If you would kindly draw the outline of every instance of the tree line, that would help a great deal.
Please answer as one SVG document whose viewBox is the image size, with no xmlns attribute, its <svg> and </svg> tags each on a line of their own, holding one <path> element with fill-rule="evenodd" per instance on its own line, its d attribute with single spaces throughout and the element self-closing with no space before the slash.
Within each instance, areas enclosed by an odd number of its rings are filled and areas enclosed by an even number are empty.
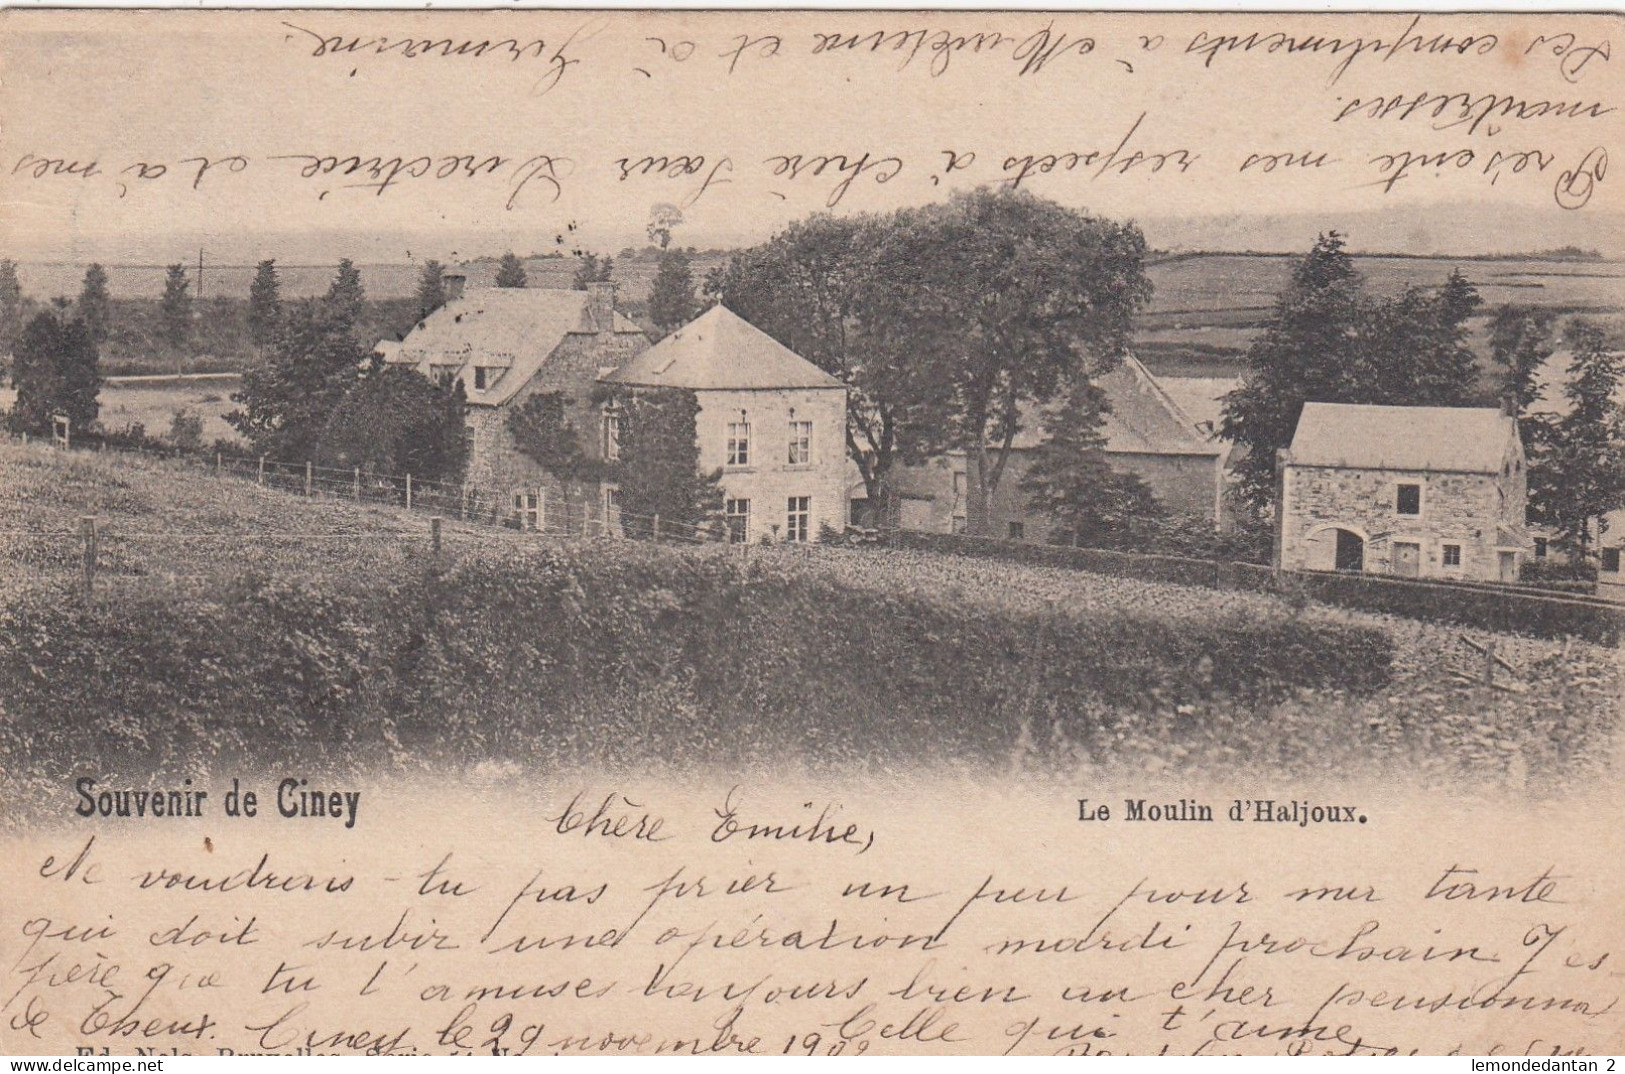
<svg viewBox="0 0 1625 1074">
<path fill-rule="evenodd" d="M 1436 288 L 1412 286 L 1390 297 L 1372 296 L 1338 232 L 1323 235 L 1296 265 L 1262 332 L 1247 351 L 1245 381 L 1225 399 L 1222 435 L 1243 449 L 1234 465 L 1243 524 L 1267 528 L 1274 510 L 1277 451 L 1289 445 L 1304 404 L 1309 401 L 1416 406 L 1501 406 L 1517 418 L 1529 463 L 1529 522 L 1548 527 L 1583 562 L 1605 527 L 1607 513 L 1625 506 L 1625 408 L 1618 402 L 1622 366 L 1617 343 L 1600 324 L 1581 316 L 1561 317 L 1555 309 L 1515 304 L 1500 305 L 1488 315 L 1488 369 L 1469 342 L 1469 322 L 1483 304 L 1473 285 L 1457 270 Z M 1557 410 L 1541 406 L 1547 390 L 1540 377 L 1560 346 L 1570 354 Z"/>
<path fill-rule="evenodd" d="M 1455 271 L 1434 287 L 1413 286 L 1391 296 L 1370 293 L 1339 233 L 1324 234 L 1298 264 L 1245 358 L 1246 376 L 1225 401 L 1221 436 L 1235 444 L 1237 533 L 1226 539 L 1205 523 L 1167 511 L 1140 478 L 1109 466 L 1103 429 L 1111 405 L 1096 383 L 1128 347 L 1133 319 L 1150 298 L 1143 237 L 1136 226 L 1108 221 L 1019 192 L 980 191 L 889 214 L 812 217 L 735 256 L 706 280 L 706 292 L 849 386 L 848 448 L 873 504 L 889 504 L 899 469 L 954 450 L 967 457 L 967 530 L 990 535 L 990 503 L 1006 476 L 1016 434 L 1025 426 L 1042 434 L 1021 482 L 1023 495 L 1052 523 L 1052 541 L 1199 554 L 1257 555 L 1267 548 L 1274 507 L 1276 450 L 1289 444 L 1305 402 L 1514 407 L 1530 458 L 1530 522 L 1551 526 L 1583 557 L 1608 512 L 1625 505 L 1625 420 L 1617 400 L 1620 366 L 1616 343 L 1593 321 L 1537 307 L 1507 305 L 1490 312 L 1489 370 L 1471 344 L 1470 325 L 1484 304 L 1469 279 Z M 1571 352 L 1562 414 L 1540 413 L 1540 372 L 1560 344 Z"/>
</svg>

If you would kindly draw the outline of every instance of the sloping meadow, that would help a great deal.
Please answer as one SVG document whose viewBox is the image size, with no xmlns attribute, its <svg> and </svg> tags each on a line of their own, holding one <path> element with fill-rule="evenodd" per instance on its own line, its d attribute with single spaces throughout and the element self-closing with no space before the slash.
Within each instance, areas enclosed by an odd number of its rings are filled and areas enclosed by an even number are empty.
<svg viewBox="0 0 1625 1074">
<path fill-rule="evenodd" d="M 1394 654 L 1388 633 L 1370 626 L 1309 620 L 1253 607 L 1183 614 L 1130 607 L 1069 612 L 1036 601 L 935 595 L 887 583 L 859 584 L 790 556 L 606 542 L 551 546 L 493 542 L 460 555 L 330 573 L 250 571 L 210 587 L 124 587 L 87 606 L 50 586 L 8 594 L 0 619 L 0 770 L 54 784 L 75 774 L 209 771 L 226 762 L 401 768 L 496 759 L 589 763 L 659 758 L 689 764 L 734 764 L 762 759 L 813 765 L 1005 758 L 1031 725 L 1075 724 L 1080 738 L 1158 712 L 1198 720 L 1209 709 L 1266 718 L 1271 705 L 1301 689 L 1367 695 L 1387 683 Z"/>
</svg>

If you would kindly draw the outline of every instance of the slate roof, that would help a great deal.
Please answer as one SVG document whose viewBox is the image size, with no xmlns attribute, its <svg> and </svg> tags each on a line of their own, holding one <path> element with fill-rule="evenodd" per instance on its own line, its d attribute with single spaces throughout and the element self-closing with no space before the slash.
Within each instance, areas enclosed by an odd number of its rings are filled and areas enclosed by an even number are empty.
<svg viewBox="0 0 1625 1074">
<path fill-rule="evenodd" d="M 1215 436 L 1222 425 L 1225 396 L 1241 385 L 1241 378 L 1231 377 L 1162 376 L 1156 379 L 1165 392 L 1194 422 L 1199 432 Z"/>
<path fill-rule="evenodd" d="M 1305 403 L 1290 449 L 1292 464 L 1363 469 L 1481 473 L 1499 473 L 1511 438 L 1516 436 L 1516 421 L 1493 408 L 1414 407 L 1319 403 Z"/>
<path fill-rule="evenodd" d="M 1224 449 L 1199 430 L 1197 420 L 1188 414 L 1134 355 L 1125 355 L 1118 367 L 1097 379 L 1096 383 L 1105 393 L 1111 407 L 1104 424 L 1107 453 L 1123 453 L 1215 456 Z"/>
<path fill-rule="evenodd" d="M 693 390 L 757 390 L 843 387 L 842 383 L 719 304 L 601 378 L 606 382 L 642 387 L 678 387 Z"/>
<path fill-rule="evenodd" d="M 1120 364 L 1113 370 L 1096 378 L 1095 383 L 1105 394 L 1112 408 L 1104 420 L 1105 451 L 1109 453 L 1167 455 L 1217 456 L 1223 453 L 1226 446 L 1213 441 L 1200 430 L 1198 422 L 1181 407 L 1141 362 L 1131 354 L 1125 354 Z M 1039 445 L 1046 436 L 1040 414 L 1035 411 L 1024 415 L 1012 446 L 1016 449 L 1030 449 Z"/>
<path fill-rule="evenodd" d="M 482 288 L 469 291 L 430 314 L 386 358 L 390 363 L 412 365 L 427 373 L 431 367 L 457 371 L 472 404 L 497 406 L 507 401 L 529 381 L 568 334 L 598 332 L 590 311 L 587 291 L 534 288 Z M 469 370 L 475 365 L 506 370 L 486 391 L 476 391 Z M 612 328 L 616 333 L 639 333 L 638 325 L 616 311 Z"/>
</svg>

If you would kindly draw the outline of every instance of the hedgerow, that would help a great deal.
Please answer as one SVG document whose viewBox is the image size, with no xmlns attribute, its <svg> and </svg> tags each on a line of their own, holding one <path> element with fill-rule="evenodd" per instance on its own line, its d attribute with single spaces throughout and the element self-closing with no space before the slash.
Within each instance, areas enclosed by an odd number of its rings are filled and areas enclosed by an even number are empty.
<svg viewBox="0 0 1625 1074">
<path fill-rule="evenodd" d="M 85 606 L 47 588 L 12 593 L 0 614 L 0 769 L 58 779 L 69 771 L 205 769 L 224 759 L 367 765 L 528 756 L 581 761 L 657 756 L 719 762 L 778 755 L 830 760 L 1006 755 L 1029 713 L 1098 726 L 1128 714 L 1243 708 L 1260 712 L 1299 689 L 1368 694 L 1386 683 L 1394 655 L 1388 633 L 1372 627 L 1237 610 L 1206 617 L 1053 609 L 841 583 L 837 576 L 774 559 L 614 544 L 487 548 L 463 559 L 325 577 L 314 588 L 305 574 L 252 571 L 224 586 L 175 592 L 133 589 Z"/>
</svg>

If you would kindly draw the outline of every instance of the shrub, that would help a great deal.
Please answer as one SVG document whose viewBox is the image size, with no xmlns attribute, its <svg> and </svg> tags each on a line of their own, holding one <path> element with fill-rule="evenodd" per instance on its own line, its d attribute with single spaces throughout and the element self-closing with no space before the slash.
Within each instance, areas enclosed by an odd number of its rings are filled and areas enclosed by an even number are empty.
<svg viewBox="0 0 1625 1074">
<path fill-rule="evenodd" d="M 307 576 L 247 574 L 214 593 L 177 596 L 143 591 L 89 608 L 49 594 L 24 594 L 0 610 L 0 682 L 8 682 L 0 750 L 81 771 L 142 764 L 161 770 L 240 757 L 368 766 L 390 758 L 532 756 L 580 760 L 662 755 L 698 763 L 787 754 L 818 760 L 1002 756 L 1031 709 L 1041 708 L 1092 732 L 1122 716 L 1212 704 L 1261 710 L 1302 687 L 1367 693 L 1386 683 L 1393 654 L 1387 633 L 1372 628 L 1237 612 L 1179 618 L 1132 612 L 1086 616 L 842 585 L 836 578 L 786 563 L 620 545 L 517 549 L 392 575 L 364 570 L 311 587 Z"/>
<path fill-rule="evenodd" d="M 203 418 L 184 407 L 175 410 L 172 415 L 170 427 L 167 439 L 171 446 L 183 451 L 194 452 L 202 446 Z"/>
</svg>

